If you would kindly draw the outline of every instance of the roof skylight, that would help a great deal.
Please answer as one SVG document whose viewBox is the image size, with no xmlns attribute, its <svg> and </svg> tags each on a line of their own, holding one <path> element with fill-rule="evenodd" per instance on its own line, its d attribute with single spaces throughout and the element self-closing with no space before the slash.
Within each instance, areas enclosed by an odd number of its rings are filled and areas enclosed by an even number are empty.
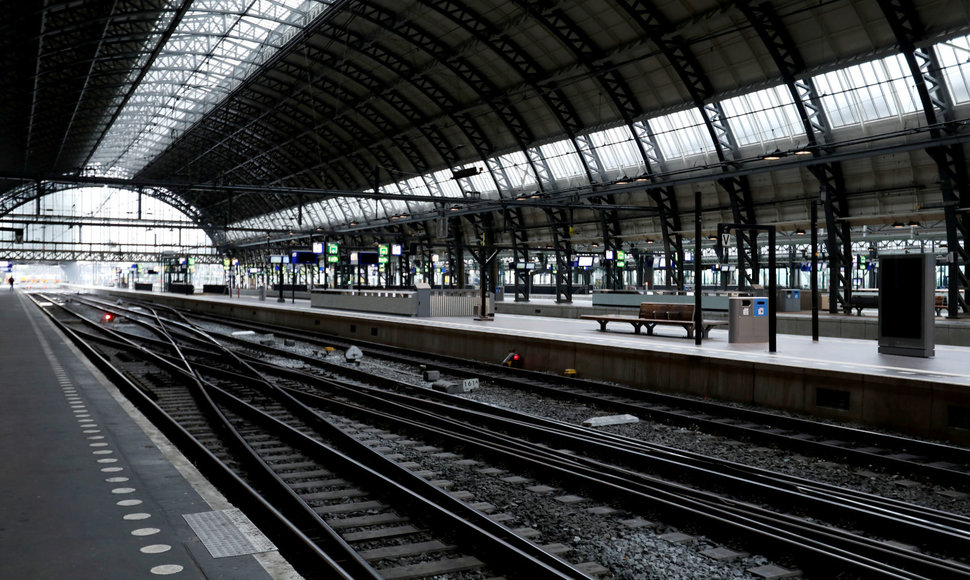
<svg viewBox="0 0 970 580">
<path fill-rule="evenodd" d="M 309 23 L 332 4 L 334 0 L 195 0 L 89 161 L 89 165 L 105 173 L 135 175 L 195 122 L 219 103 L 262 63 Z M 158 38 L 174 16 L 174 2 L 171 10 L 160 23 L 153 40 Z"/>
</svg>

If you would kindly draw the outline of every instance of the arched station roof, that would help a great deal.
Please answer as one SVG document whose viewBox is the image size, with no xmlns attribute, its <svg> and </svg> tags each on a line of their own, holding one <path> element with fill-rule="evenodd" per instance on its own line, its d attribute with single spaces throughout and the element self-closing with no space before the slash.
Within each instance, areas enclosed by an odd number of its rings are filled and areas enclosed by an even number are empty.
<svg viewBox="0 0 970 580">
<path fill-rule="evenodd" d="M 593 225 L 606 210 L 628 240 L 680 229 L 678 214 L 692 207 L 694 190 L 704 193 L 703 207 L 720 221 L 803 225 L 820 190 L 839 197 L 835 219 L 883 226 L 935 206 L 932 218 L 942 224 L 946 207 L 969 205 L 965 157 L 970 9 L 962 0 L 696 1 L 603 0 L 596 2 L 508 0 L 51 0 L 40 2 L 2 1 L 0 97 L 0 194 L 22 192 L 24 181 L 117 179 L 167 190 L 218 239 L 245 241 L 245 236 L 212 232 L 238 224 L 246 232 L 287 224 L 339 233 L 432 219 L 448 207 L 466 215 L 518 211 L 514 227 L 542 229 L 554 212 L 568 206 L 581 234 L 585 214 Z"/>
</svg>

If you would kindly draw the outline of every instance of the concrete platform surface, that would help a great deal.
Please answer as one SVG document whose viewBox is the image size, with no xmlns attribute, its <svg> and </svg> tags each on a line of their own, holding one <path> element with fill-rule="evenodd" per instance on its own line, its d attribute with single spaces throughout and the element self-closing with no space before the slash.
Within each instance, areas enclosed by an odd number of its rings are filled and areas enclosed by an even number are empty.
<svg viewBox="0 0 970 580">
<path fill-rule="evenodd" d="M 503 336 L 524 336 L 557 340 L 583 345 L 615 346 L 637 350 L 705 356 L 728 360 L 769 363 L 795 368 L 838 369 L 862 373 L 970 386 L 970 347 L 936 344 L 934 357 L 928 358 L 879 354 L 876 339 L 838 338 L 823 336 L 816 343 L 808 336 L 778 333 L 777 338 L 777 351 L 769 354 L 766 343 L 728 343 L 728 329 L 714 329 L 699 347 L 678 327 L 656 327 L 654 336 L 636 335 L 630 325 L 609 325 L 605 333 L 599 331 L 596 321 L 554 317 L 497 313 L 491 321 L 476 320 L 472 317 L 451 317 L 421 318 L 316 308 L 311 308 L 308 300 L 278 302 L 271 298 L 261 301 L 251 296 L 234 297 L 195 294 L 191 300 L 288 310 L 302 310 L 310 313 L 350 316 L 362 321 L 396 321 L 417 326 L 436 327 L 487 333 L 491 331 Z M 529 303 L 540 309 L 559 306 L 550 298 L 538 298 Z M 591 307 L 589 297 L 580 296 L 570 308 L 584 309 Z M 144 298 L 149 294 L 176 296 L 162 293 L 130 292 L 129 296 Z M 822 320 L 847 318 L 851 320 L 860 317 L 839 315 L 832 317 L 825 315 Z M 785 317 L 810 318 L 810 314 L 785 314 Z M 970 319 L 955 322 L 970 328 Z"/>
<path fill-rule="evenodd" d="M 231 508 L 165 440 L 93 369 L 18 290 L 0 290 L 0 532 L 0 579 L 57 579 L 80 578 L 125 580 L 156 577 L 226 579 L 298 578 L 275 552 L 259 556 L 262 564 L 252 555 L 213 558 L 183 516 Z"/>
</svg>

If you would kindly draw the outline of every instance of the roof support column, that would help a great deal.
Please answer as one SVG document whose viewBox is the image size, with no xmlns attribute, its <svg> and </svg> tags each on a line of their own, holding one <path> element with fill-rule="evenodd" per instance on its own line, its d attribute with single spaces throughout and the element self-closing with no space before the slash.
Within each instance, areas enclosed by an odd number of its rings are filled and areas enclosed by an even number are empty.
<svg viewBox="0 0 970 580">
<path fill-rule="evenodd" d="M 758 34 L 782 75 L 803 125 L 809 148 L 815 158 L 821 157 L 825 148 L 818 143 L 831 142 L 831 128 L 811 78 L 797 79 L 797 75 L 804 73 L 806 67 L 797 46 L 770 3 L 743 0 L 737 5 Z M 851 287 L 848 278 L 852 266 L 851 245 L 851 230 L 844 218 L 848 217 L 848 206 L 841 166 L 835 162 L 809 166 L 809 169 L 819 182 L 825 207 L 826 230 L 828 234 L 828 252 L 830 268 L 830 312 L 851 312 Z"/>
<path fill-rule="evenodd" d="M 504 213 L 505 224 L 512 242 L 514 298 L 515 302 L 528 302 L 530 293 L 530 271 L 516 266 L 520 264 L 526 264 L 529 260 L 529 252 L 521 208 L 505 208 Z"/>
<path fill-rule="evenodd" d="M 556 289 L 556 302 L 568 304 L 572 302 L 571 259 L 572 251 L 571 239 L 572 229 L 571 210 L 559 208 L 554 209 L 546 208 L 545 211 L 548 217 L 553 235 L 553 240 L 556 263 L 555 279 Z"/>
<path fill-rule="evenodd" d="M 657 206 L 666 265 L 664 285 L 671 289 L 684 290 L 683 243 L 680 219 L 674 186 L 649 189 L 648 194 Z M 646 121 L 642 120 L 631 124 L 631 128 L 642 156 L 647 164 L 647 177 L 653 181 L 651 167 L 654 163 L 663 172 L 667 171 L 666 163 L 657 144 L 655 136 Z"/>
<path fill-rule="evenodd" d="M 965 210 L 970 207 L 970 180 L 967 175 L 966 159 L 959 144 L 927 147 L 927 153 L 936 163 L 940 180 L 949 252 L 948 295 L 947 317 L 958 318 L 960 311 L 970 312 L 966 296 L 969 285 L 967 269 L 970 260 L 970 241 L 967 234 L 970 230 L 970 218 Z M 949 124 L 955 119 L 952 97 L 946 89 L 946 85 L 939 62 L 932 50 L 917 47 L 916 43 L 925 37 L 925 29 L 912 3 L 908 0 L 877 0 L 897 39 L 898 44 L 912 75 L 933 140 L 955 132 L 955 128 Z"/>
</svg>

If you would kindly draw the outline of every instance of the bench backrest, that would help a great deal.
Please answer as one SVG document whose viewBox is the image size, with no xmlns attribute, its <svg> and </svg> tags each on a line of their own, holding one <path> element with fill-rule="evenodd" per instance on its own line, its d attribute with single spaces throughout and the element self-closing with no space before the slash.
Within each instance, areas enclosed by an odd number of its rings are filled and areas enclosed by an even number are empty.
<svg viewBox="0 0 970 580">
<path fill-rule="evenodd" d="M 691 321 L 694 315 L 694 305 L 690 304 L 681 304 L 653 303 L 645 302 L 640 304 L 639 315 L 640 318 L 649 319 L 661 319 Z"/>
</svg>

